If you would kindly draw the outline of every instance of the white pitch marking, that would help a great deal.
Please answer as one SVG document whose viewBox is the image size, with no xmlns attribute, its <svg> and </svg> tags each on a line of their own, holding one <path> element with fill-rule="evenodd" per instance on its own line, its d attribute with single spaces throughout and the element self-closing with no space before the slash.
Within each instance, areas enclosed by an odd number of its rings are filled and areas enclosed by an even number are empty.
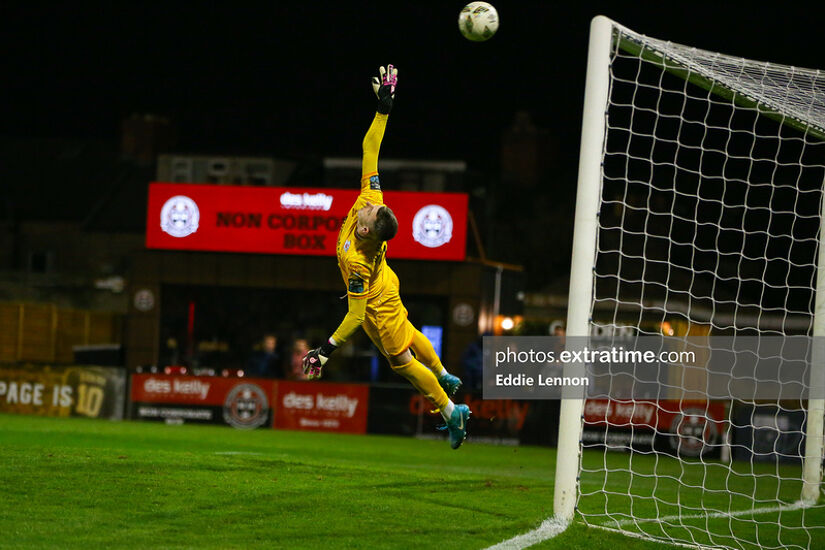
<svg viewBox="0 0 825 550">
<path fill-rule="evenodd" d="M 261 455 L 264 453 L 257 452 L 235 451 L 228 451 L 224 452 L 216 452 L 213 454 L 222 455 Z"/>
<path fill-rule="evenodd" d="M 619 533 L 631 537 L 649 539 L 641 534 L 628 532 L 617 528 L 622 526 L 636 523 L 653 521 L 657 522 L 692 519 L 737 517 L 741 516 L 799 510 L 810 507 L 801 501 L 792 504 L 727 512 L 715 512 L 707 514 L 678 515 L 666 516 L 659 518 L 630 519 L 603 525 L 591 524 L 590 527 Z M 543 522 L 538 528 L 499 543 L 488 548 L 485 550 L 521 550 L 559 535 L 567 528 L 568 524 L 551 516 Z M 709 548 L 709 547 L 672 541 L 672 545 L 688 548 Z"/>
<path fill-rule="evenodd" d="M 679 520 L 701 519 L 708 518 L 713 519 L 720 518 L 737 517 L 749 515 L 762 514 L 798 510 L 811 507 L 800 500 L 792 504 L 781 505 L 772 507 L 768 507 L 740 510 L 729 512 L 716 512 L 700 514 L 678 515 L 665 516 L 658 518 L 628 519 L 606 524 L 602 526 L 609 527 L 629 525 L 642 522 L 665 522 Z"/>
<path fill-rule="evenodd" d="M 550 517 L 542 522 L 540 526 L 533 530 L 504 541 L 503 541 L 485 550 L 520 550 L 554 537 L 562 533 L 567 527 L 569 523 L 558 519 L 554 517 Z"/>
</svg>

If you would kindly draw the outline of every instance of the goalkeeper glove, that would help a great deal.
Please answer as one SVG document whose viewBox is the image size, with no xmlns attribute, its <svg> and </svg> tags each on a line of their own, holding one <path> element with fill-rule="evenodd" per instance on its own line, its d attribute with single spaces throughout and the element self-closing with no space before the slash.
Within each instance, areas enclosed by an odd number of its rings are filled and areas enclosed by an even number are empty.
<svg viewBox="0 0 825 550">
<path fill-rule="evenodd" d="M 378 99 L 377 112 L 384 114 L 389 114 L 392 108 L 396 89 L 398 70 L 390 64 L 385 67 L 379 67 L 380 78 L 377 76 L 372 78 L 372 87 Z"/>
<path fill-rule="evenodd" d="M 304 356 L 302 361 L 303 371 L 307 378 L 311 380 L 321 378 L 322 374 L 322 369 L 329 357 L 338 347 L 329 341 L 317 348 L 310 351 Z"/>
</svg>

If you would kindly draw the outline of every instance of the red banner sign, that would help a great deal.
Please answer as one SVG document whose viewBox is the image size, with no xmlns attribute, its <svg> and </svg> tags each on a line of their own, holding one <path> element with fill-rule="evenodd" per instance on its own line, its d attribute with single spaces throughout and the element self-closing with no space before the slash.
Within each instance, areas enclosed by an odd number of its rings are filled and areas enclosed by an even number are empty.
<svg viewBox="0 0 825 550">
<path fill-rule="evenodd" d="M 334 256 L 337 235 L 341 222 L 351 208 L 359 193 L 357 189 L 300 188 L 152 183 L 149 190 L 146 244 L 148 248 L 161 249 Z M 394 212 L 399 222 L 399 233 L 389 244 L 387 258 L 461 261 L 465 259 L 468 199 L 467 194 L 402 192 L 384 192 L 384 201 Z"/>
<path fill-rule="evenodd" d="M 272 391 L 271 387 L 273 383 L 272 380 L 192 376 L 174 376 L 159 374 L 136 374 L 132 376 L 131 398 L 133 402 L 177 404 L 212 405 L 221 406 L 225 404 L 227 395 L 237 386 L 247 384 L 254 384 L 261 387 L 268 398 Z"/>
<path fill-rule="evenodd" d="M 585 423 L 583 440 L 590 444 L 610 443 L 628 446 L 638 444 L 655 445 L 657 436 L 669 445 L 669 452 L 674 452 L 682 456 L 700 456 L 719 451 L 725 417 L 725 403 L 717 401 L 712 402 L 687 400 L 627 401 L 600 399 L 587 399 L 583 413 Z M 609 426 L 610 434 L 603 432 Z"/>
<path fill-rule="evenodd" d="M 270 416 L 270 401 L 274 391 L 275 381 L 259 379 L 183 376 L 174 376 L 158 374 L 133 374 L 132 378 L 131 397 L 134 418 L 145 419 L 188 421 L 224 422 L 237 428 L 257 428 L 268 423 Z"/>
<path fill-rule="evenodd" d="M 277 384 L 274 408 L 274 429 L 285 429 L 341 432 L 366 434 L 369 387 L 365 385 L 308 382 L 295 382 L 281 381 Z"/>
<path fill-rule="evenodd" d="M 611 426 L 625 428 L 640 428 L 672 433 L 687 419 L 702 417 L 716 424 L 722 423 L 725 417 L 724 403 L 716 401 L 711 402 L 686 400 L 682 401 L 674 400 L 648 401 L 624 401 L 601 399 L 588 399 L 585 404 L 584 413 L 584 419 L 586 424 Z"/>
</svg>

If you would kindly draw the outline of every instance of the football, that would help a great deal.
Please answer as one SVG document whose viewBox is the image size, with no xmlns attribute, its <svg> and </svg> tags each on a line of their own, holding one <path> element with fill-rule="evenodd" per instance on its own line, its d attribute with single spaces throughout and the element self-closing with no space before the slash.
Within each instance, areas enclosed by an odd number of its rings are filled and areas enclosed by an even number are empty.
<svg viewBox="0 0 825 550">
<path fill-rule="evenodd" d="M 475 1 L 466 5 L 460 12 L 458 22 L 460 31 L 463 36 L 469 40 L 478 42 L 487 40 L 495 34 L 499 26 L 499 17 L 497 11 L 491 4 L 481 1 Z"/>
</svg>

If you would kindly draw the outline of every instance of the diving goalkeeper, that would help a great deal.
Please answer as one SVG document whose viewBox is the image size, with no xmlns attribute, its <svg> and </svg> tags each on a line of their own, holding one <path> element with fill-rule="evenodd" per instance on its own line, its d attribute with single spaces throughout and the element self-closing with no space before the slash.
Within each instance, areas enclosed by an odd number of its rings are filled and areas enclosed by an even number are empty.
<svg viewBox="0 0 825 550">
<path fill-rule="evenodd" d="M 347 288 L 348 312 L 340 325 L 326 343 L 308 353 L 303 360 L 304 372 L 311 378 L 320 378 L 322 369 L 331 354 L 361 327 L 389 362 L 393 370 L 405 378 L 440 411 L 445 420 L 452 448 L 457 449 L 465 439 L 470 411 L 466 404 L 455 405 L 447 394 L 453 395 L 461 384 L 460 379 L 446 371 L 428 339 L 409 322 L 406 309 L 400 298 L 398 277 L 386 263 L 387 242 L 397 234 L 398 222 L 390 208 L 384 205 L 377 168 L 379 150 L 394 99 L 398 70 L 391 65 L 379 69 L 380 77 L 374 77 L 372 85 L 378 100 L 377 111 L 363 141 L 361 192 L 343 223 L 339 233 L 336 248 L 338 264 Z"/>
</svg>

